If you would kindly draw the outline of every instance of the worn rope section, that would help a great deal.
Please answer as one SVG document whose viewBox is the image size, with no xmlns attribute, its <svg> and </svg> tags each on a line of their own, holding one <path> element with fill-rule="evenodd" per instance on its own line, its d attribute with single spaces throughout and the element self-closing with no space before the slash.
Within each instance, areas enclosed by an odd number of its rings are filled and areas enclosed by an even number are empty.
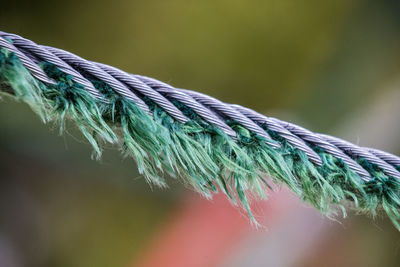
<svg viewBox="0 0 400 267">
<path fill-rule="evenodd" d="M 361 147 L 331 136 L 312 132 L 294 124 L 265 116 L 245 107 L 224 103 L 217 99 L 198 92 L 177 88 L 149 77 L 134 75 L 104 64 L 89 61 L 64 50 L 40 45 L 14 34 L 0 32 L 0 91 L 6 92 L 26 102 L 40 115 L 44 122 L 56 119 L 61 124 L 59 132 L 63 132 L 66 117 L 72 119 L 94 148 L 95 156 L 100 156 L 102 142 L 119 143 L 125 153 L 132 156 L 137 162 L 139 170 L 148 181 L 161 186 L 165 185 L 165 174 L 175 177 L 181 177 L 188 184 L 207 197 L 219 189 L 235 203 L 245 208 L 254 222 L 249 202 L 252 198 L 265 196 L 265 186 L 270 187 L 269 179 L 278 184 L 285 184 L 301 198 L 307 201 L 327 215 L 332 215 L 340 208 L 345 216 L 345 206 L 361 212 L 375 215 L 377 210 L 382 208 L 400 231 L 400 157 L 375 149 Z"/>
</svg>

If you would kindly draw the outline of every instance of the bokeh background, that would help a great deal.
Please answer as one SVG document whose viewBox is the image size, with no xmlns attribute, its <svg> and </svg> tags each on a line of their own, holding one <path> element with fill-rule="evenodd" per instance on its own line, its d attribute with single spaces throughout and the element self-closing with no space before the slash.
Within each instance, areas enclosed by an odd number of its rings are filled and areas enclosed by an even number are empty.
<svg viewBox="0 0 400 267">
<path fill-rule="evenodd" d="M 36 42 L 68 50 L 88 59 L 110 64 L 130 72 L 154 77 L 179 87 L 197 90 L 229 102 L 247 106 L 265 114 L 294 122 L 315 131 L 336 135 L 358 144 L 379 148 L 395 154 L 400 154 L 400 126 L 398 122 L 400 111 L 400 3 L 394 0 L 326 0 L 202 0 L 154 0 L 138 1 L 128 0 L 10 1 L 0 0 L 0 30 L 19 34 Z M 90 147 L 71 124 L 63 137 L 58 135 L 57 125 L 43 125 L 26 105 L 4 97 L 0 103 L 0 266 L 280 266 L 400 266 L 400 235 L 384 217 L 374 220 L 353 214 L 336 222 L 324 218 L 306 204 L 300 202 L 284 188 L 271 195 L 270 200 L 256 203 L 257 218 L 265 227 L 258 229 L 250 226 L 244 212 L 236 210 L 220 195 L 211 201 L 200 198 L 193 192 L 171 179 L 167 191 L 148 186 L 138 172 L 132 159 L 123 159 L 114 147 L 107 148 L 100 162 L 90 160 Z"/>
</svg>

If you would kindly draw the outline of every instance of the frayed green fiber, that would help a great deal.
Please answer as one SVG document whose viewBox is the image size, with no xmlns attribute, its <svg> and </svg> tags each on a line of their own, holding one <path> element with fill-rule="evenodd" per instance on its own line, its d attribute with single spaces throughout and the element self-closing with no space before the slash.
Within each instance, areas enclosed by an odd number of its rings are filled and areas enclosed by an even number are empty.
<svg viewBox="0 0 400 267">
<path fill-rule="evenodd" d="M 101 155 L 101 149 L 98 143 L 98 140 L 103 140 L 114 144 L 117 141 L 117 137 L 105 121 L 100 110 L 99 106 L 96 102 L 95 98 L 86 91 L 83 86 L 73 81 L 71 76 L 64 73 L 58 69 L 53 65 L 49 63 L 42 63 L 41 66 L 47 75 L 51 78 L 58 82 L 56 86 L 49 85 L 49 86 L 40 85 L 42 95 L 50 109 L 52 115 L 55 116 L 60 123 L 60 133 L 62 133 L 64 129 L 64 122 L 67 114 L 76 122 L 76 124 L 82 133 L 93 147 L 98 159 Z"/>
<path fill-rule="evenodd" d="M 220 190 L 236 205 L 240 206 L 246 210 L 252 222 L 256 223 L 250 207 L 252 199 L 266 198 L 267 188 L 273 188 L 269 182 L 286 185 L 299 197 L 330 217 L 341 211 L 344 217 L 348 206 L 358 212 L 376 216 L 379 210 L 383 210 L 388 216 L 396 227 L 400 230 L 400 183 L 397 179 L 387 176 L 380 169 L 363 159 L 357 159 L 358 163 L 373 175 L 373 179 L 367 182 L 351 170 L 343 162 L 318 147 L 311 147 L 322 159 L 322 166 L 315 166 L 302 151 L 295 148 L 276 133 L 268 129 L 266 125 L 261 125 L 275 141 L 280 144 L 280 148 L 275 149 L 268 145 L 265 139 L 251 132 L 235 121 L 225 121 L 237 133 L 237 140 L 233 140 L 220 129 L 206 122 L 192 110 L 178 101 L 171 101 L 190 121 L 181 123 L 173 119 L 168 113 L 146 97 L 139 95 L 149 107 L 151 115 L 146 113 L 130 100 L 118 94 L 108 85 L 87 74 L 83 74 L 105 98 L 107 102 L 95 98 L 69 76 L 50 63 L 40 61 L 39 65 L 49 77 L 56 81 L 57 85 L 46 85 L 34 78 L 26 69 L 15 55 L 4 49 L 0 49 L 0 83 L 12 88 L 14 97 L 28 103 L 40 116 L 44 122 L 57 121 L 60 125 L 60 132 L 64 131 L 66 118 L 74 121 L 84 136 L 93 147 L 97 159 L 102 153 L 101 145 L 105 142 L 118 144 L 124 154 L 132 157 L 137 163 L 139 171 L 149 183 L 163 187 L 167 185 L 165 178 L 167 175 L 180 180 L 208 198 Z"/>
<path fill-rule="evenodd" d="M 9 85 L 13 90 L 16 97 L 21 100 L 25 102 L 39 115 L 43 122 L 46 122 L 48 119 L 48 115 L 46 112 L 46 101 L 41 94 L 40 83 L 34 78 L 30 74 L 22 65 L 17 57 L 14 53 L 10 53 L 7 49 L 0 48 L 0 83 L 5 83 Z"/>
<path fill-rule="evenodd" d="M 4 49 L 0 49 L 0 81 L 4 82 L 13 88 L 15 97 L 29 104 L 34 111 L 39 114 L 43 122 L 58 121 L 60 125 L 60 134 L 63 132 L 65 119 L 67 116 L 72 118 L 82 133 L 94 148 L 96 158 L 99 158 L 101 154 L 101 148 L 98 143 L 100 139 L 112 143 L 116 142 L 117 138 L 111 129 L 104 120 L 95 99 L 80 85 L 72 81 L 72 78 L 59 70 L 49 63 L 43 63 L 41 66 L 47 75 L 57 81 L 57 85 L 45 85 L 33 78 L 29 72 L 22 66 L 15 54 L 11 53 Z"/>
</svg>

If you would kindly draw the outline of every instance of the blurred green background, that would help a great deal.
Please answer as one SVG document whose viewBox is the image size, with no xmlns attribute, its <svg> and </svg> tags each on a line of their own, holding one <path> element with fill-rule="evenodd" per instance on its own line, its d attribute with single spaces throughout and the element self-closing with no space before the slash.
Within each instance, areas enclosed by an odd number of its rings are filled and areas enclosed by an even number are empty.
<svg viewBox="0 0 400 267">
<path fill-rule="evenodd" d="M 366 0 L 291 1 L 257 0 L 159 0 L 137 1 L 128 0 L 98 1 L 75 0 L 65 1 L 1 1 L 0 18 L 0 30 L 21 35 L 36 42 L 68 50 L 88 59 L 109 64 L 130 72 L 154 77 L 178 87 L 196 90 L 212 95 L 224 101 L 244 105 L 266 114 L 295 122 L 312 130 L 337 135 L 350 141 L 387 150 L 396 154 L 400 153 L 398 117 L 399 113 L 400 55 L 400 3 L 393 0 L 378 1 Z M 170 180 L 168 191 L 149 187 L 137 172 L 134 162 L 130 159 L 124 159 L 111 147 L 106 150 L 100 162 L 91 161 L 90 148 L 71 124 L 65 136 L 59 137 L 56 125 L 43 125 L 26 105 L 4 98 L 0 105 L 0 256 L 11 266 L 129 266 L 140 254 L 147 243 L 150 235 L 167 220 L 184 199 L 187 190 L 175 181 Z M 387 221 L 374 222 L 364 217 L 357 217 L 347 229 L 335 229 L 344 236 L 338 244 L 353 242 L 358 252 L 345 254 L 358 256 L 366 266 L 400 266 L 399 235 Z M 315 260 L 300 262 L 297 266 L 314 266 Z M 344 251 L 338 249 L 336 256 L 340 258 Z"/>
</svg>

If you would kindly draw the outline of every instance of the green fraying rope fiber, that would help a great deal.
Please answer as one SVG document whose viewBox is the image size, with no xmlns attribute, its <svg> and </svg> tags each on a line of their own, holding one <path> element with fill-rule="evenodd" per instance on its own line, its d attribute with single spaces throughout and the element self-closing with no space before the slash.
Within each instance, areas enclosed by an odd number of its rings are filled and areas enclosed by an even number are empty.
<svg viewBox="0 0 400 267">
<path fill-rule="evenodd" d="M 248 130 L 235 121 L 225 121 L 236 132 L 238 139 L 234 140 L 218 128 L 206 122 L 188 107 L 177 101 L 172 102 L 190 121 L 183 123 L 178 122 L 146 96 L 141 98 L 150 107 L 151 115 L 147 114 L 132 101 L 116 93 L 110 86 L 88 74 L 84 75 L 103 95 L 109 102 L 102 102 L 87 92 L 83 86 L 73 81 L 72 77 L 66 74 L 48 62 L 38 62 L 40 66 L 49 77 L 56 81 L 58 85 L 46 85 L 33 77 L 16 56 L 5 49 L 0 48 L 0 88 L 30 105 L 45 123 L 56 120 L 60 126 L 60 134 L 64 131 L 65 119 L 74 121 L 84 136 L 93 147 L 95 158 L 99 158 L 102 152 L 101 145 L 107 143 L 118 144 L 124 153 L 136 160 L 140 172 L 149 182 L 162 187 L 166 185 L 165 176 L 182 179 L 185 184 L 189 185 L 206 197 L 210 197 L 220 189 L 232 202 L 246 210 L 252 222 L 256 223 L 250 208 L 250 200 L 266 197 L 267 187 L 271 188 L 267 176 L 274 184 L 288 186 L 296 195 L 330 217 L 340 211 L 346 216 L 346 206 L 358 212 L 375 216 L 379 210 L 383 210 L 400 231 L 400 185 L 399 180 L 386 175 L 383 171 L 362 158 L 358 159 L 358 163 L 370 173 L 373 178 L 367 182 L 362 180 L 360 176 L 351 170 L 340 160 L 318 147 L 313 147 L 322 160 L 322 165 L 318 167 L 311 163 L 305 153 L 294 147 L 273 131 L 264 128 L 269 135 L 281 144 L 280 149 L 273 148 L 261 137 Z"/>
</svg>

